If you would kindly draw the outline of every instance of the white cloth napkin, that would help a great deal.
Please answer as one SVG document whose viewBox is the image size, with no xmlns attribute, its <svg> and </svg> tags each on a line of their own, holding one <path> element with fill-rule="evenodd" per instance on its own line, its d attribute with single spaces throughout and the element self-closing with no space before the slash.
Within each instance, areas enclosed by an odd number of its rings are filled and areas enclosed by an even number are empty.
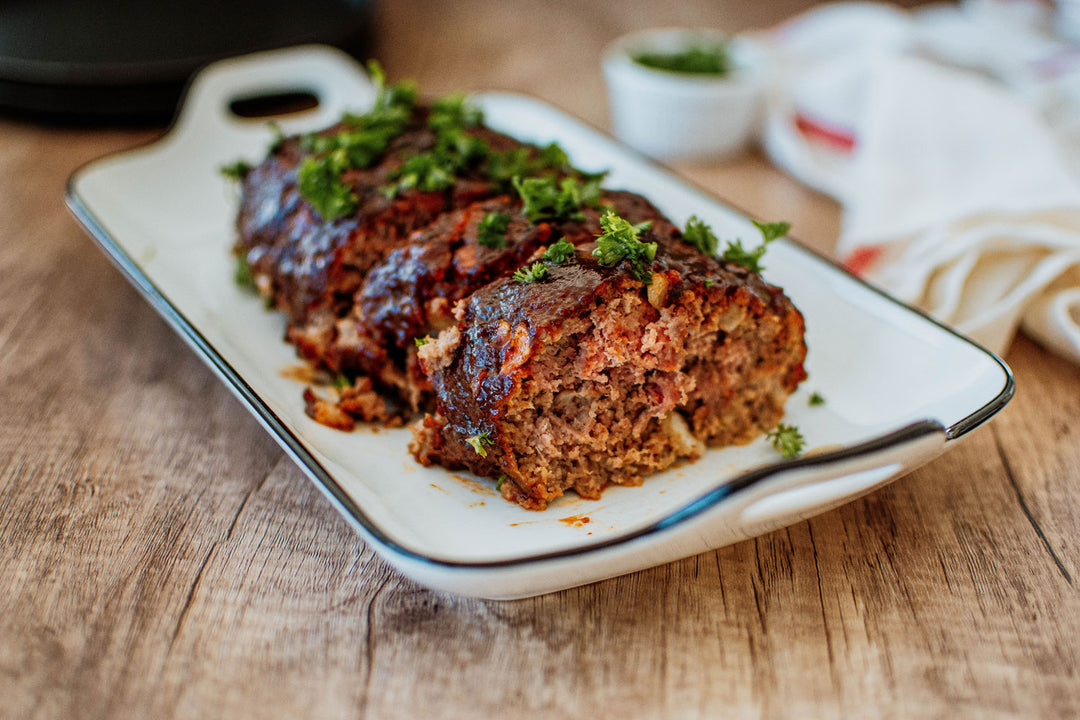
<svg viewBox="0 0 1080 720">
<path fill-rule="evenodd" d="M 776 86 L 769 102 L 763 143 L 773 161 L 807 183 L 837 198 L 845 208 L 837 255 L 853 271 L 998 352 L 1005 351 L 1019 325 L 1044 346 L 1080 364 L 1080 181 L 1072 169 L 1067 131 L 1080 126 L 1080 61 L 1069 75 L 1078 83 L 1074 118 L 1062 99 L 1063 78 L 1019 72 L 1037 58 L 1072 48 L 1021 24 L 977 19 L 984 3 L 974 2 L 965 10 L 936 7 L 915 17 L 889 6 L 867 3 L 842 3 L 815 10 L 783 25 L 762 38 L 779 62 Z M 964 35 L 956 27 L 967 28 L 960 49 L 947 41 Z M 1023 41 L 1002 40 L 1017 33 Z"/>
</svg>

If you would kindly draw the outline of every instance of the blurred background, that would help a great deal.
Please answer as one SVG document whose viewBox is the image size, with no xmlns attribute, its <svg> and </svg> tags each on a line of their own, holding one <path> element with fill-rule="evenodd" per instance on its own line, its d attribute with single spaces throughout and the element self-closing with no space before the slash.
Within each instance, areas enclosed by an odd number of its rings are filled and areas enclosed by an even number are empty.
<svg viewBox="0 0 1080 720">
<path fill-rule="evenodd" d="M 394 76 L 423 75 L 427 92 L 510 86 L 535 94 L 563 107 L 594 109 L 584 119 L 603 125 L 606 116 L 602 82 L 597 69 L 597 47 L 629 31 L 656 26 L 709 27 L 731 33 L 774 24 L 815 4 L 806 0 L 789 0 L 695 3 L 619 2 L 572 2 L 391 0 L 309 0 L 302 3 L 268 0 L 256 4 L 237 0 L 175 0 L 165 3 L 147 3 L 136 0 L 57 0 L 0 2 L 0 109 L 49 120 L 162 123 L 171 117 L 185 81 L 196 69 L 215 59 L 306 42 L 336 45 L 359 58 L 378 56 Z M 550 52 L 536 53 L 536 37 L 548 38 Z M 511 38 L 530 38 L 531 42 L 507 42 Z"/>
</svg>

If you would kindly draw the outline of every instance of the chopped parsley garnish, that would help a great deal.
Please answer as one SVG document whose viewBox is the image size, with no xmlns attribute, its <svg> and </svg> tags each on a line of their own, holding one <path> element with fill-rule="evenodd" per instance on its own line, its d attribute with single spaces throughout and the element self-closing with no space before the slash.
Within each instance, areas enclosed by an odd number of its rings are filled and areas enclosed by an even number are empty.
<svg viewBox="0 0 1080 720">
<path fill-rule="evenodd" d="M 508 475 L 502 474 L 497 478 L 496 483 L 496 490 L 500 492 L 503 485 L 508 479 Z"/>
<path fill-rule="evenodd" d="M 390 174 L 390 178 L 397 182 L 382 189 L 385 195 L 392 198 L 399 192 L 415 189 L 425 192 L 433 192 L 447 189 L 464 170 L 487 157 L 490 149 L 482 139 L 466 134 L 459 126 L 439 132 L 434 149 L 409 157 L 401 167 Z"/>
<path fill-rule="evenodd" d="M 754 225 L 761 233 L 766 244 L 787 235 L 791 228 L 791 223 L 785 221 L 770 223 L 761 223 L 757 221 L 752 221 Z"/>
<path fill-rule="evenodd" d="M 235 181 L 243 181 L 253 168 L 247 161 L 239 160 L 231 164 L 225 165 L 220 168 L 220 173 L 228 179 Z"/>
<path fill-rule="evenodd" d="M 512 279 L 525 284 L 540 280 L 546 277 L 548 273 L 548 268 L 543 262 L 535 262 L 533 265 L 519 269 L 513 274 Z"/>
<path fill-rule="evenodd" d="M 568 263 L 575 256 L 575 246 L 565 238 L 561 238 L 560 240 L 548 248 L 542 257 L 546 261 L 556 265 L 560 265 Z"/>
<path fill-rule="evenodd" d="M 339 392 L 352 387 L 353 384 L 347 376 L 339 373 L 334 380 L 334 386 Z"/>
<path fill-rule="evenodd" d="M 716 280 L 712 278 L 705 278 L 703 282 L 706 288 L 711 288 L 716 284 Z"/>
<path fill-rule="evenodd" d="M 377 89 L 376 101 L 371 111 L 362 115 L 346 114 L 342 120 L 344 129 L 332 135 L 310 134 L 301 138 L 301 149 L 315 155 L 304 160 L 298 171 L 298 186 L 301 193 L 315 208 L 324 219 L 333 220 L 353 212 L 359 202 L 350 187 L 341 180 L 341 175 L 348 170 L 370 166 L 383 155 L 392 140 L 406 130 L 411 120 L 417 94 L 415 86 L 407 81 L 387 87 L 384 74 L 379 64 L 373 61 L 367 66 Z M 413 182 L 434 182 L 421 177 L 418 171 Z"/>
<path fill-rule="evenodd" d="M 544 169 L 569 171 L 573 169 L 570 163 L 568 155 L 562 147 L 556 142 L 552 142 L 541 148 L 539 155 L 539 161 Z"/>
<path fill-rule="evenodd" d="M 570 173 L 575 172 L 564 149 L 554 142 L 542 147 L 537 153 L 533 148 L 523 147 L 512 148 L 503 152 L 490 152 L 485 167 L 485 176 L 502 191 L 508 191 L 513 188 L 512 181 L 514 177 L 530 177 L 547 174 Z"/>
<path fill-rule="evenodd" d="M 597 237 L 597 246 L 593 254 L 603 266 L 613 266 L 624 260 L 629 261 L 631 268 L 631 275 L 647 285 L 651 283 L 652 272 L 649 266 L 655 259 L 657 244 L 641 242 L 638 237 L 641 232 L 651 227 L 651 221 L 634 225 L 609 210 L 601 217 L 600 221 L 603 232 Z"/>
<path fill-rule="evenodd" d="M 726 262 L 740 265 L 751 272 L 760 273 L 764 270 L 760 263 L 765 254 L 768 243 L 785 236 L 791 228 L 791 224 L 787 222 L 763 223 L 752 221 L 761 233 L 763 238 L 762 244 L 752 250 L 746 250 L 739 239 L 729 242 L 721 258 Z"/>
<path fill-rule="evenodd" d="M 696 216 L 691 216 L 687 222 L 687 225 L 683 235 L 684 240 L 696 248 L 703 254 L 710 256 L 715 256 L 718 248 L 718 239 L 710 226 Z"/>
<path fill-rule="evenodd" d="M 433 130 L 440 132 L 454 128 L 471 127 L 483 123 L 483 112 L 462 93 L 456 93 L 445 97 L 433 102 L 428 120 L 428 126 Z"/>
<path fill-rule="evenodd" d="M 251 266 L 246 256 L 242 254 L 236 256 L 236 264 L 234 272 L 234 280 L 239 287 L 250 292 L 257 292 L 257 288 Z"/>
<path fill-rule="evenodd" d="M 783 457 L 791 459 L 798 457 L 805 445 L 805 439 L 795 426 L 780 423 L 775 430 L 766 434 L 766 438 L 770 441 L 772 445 Z"/>
<path fill-rule="evenodd" d="M 563 178 L 560 182 L 551 176 L 523 178 L 516 175 L 512 181 L 524 204 L 523 212 L 532 223 L 551 220 L 583 220 L 582 205 L 595 206 L 600 198 L 600 180 L 591 179 L 581 183 L 574 177 Z"/>
<path fill-rule="evenodd" d="M 672 72 L 692 74 L 724 75 L 731 71 L 732 65 L 726 46 L 718 43 L 690 45 L 682 51 L 666 53 L 662 52 L 642 53 L 636 55 L 632 58 L 636 63 L 652 68 Z"/>
<path fill-rule="evenodd" d="M 483 432 L 466 439 L 466 443 L 470 445 L 479 456 L 483 457 L 487 457 L 487 447 L 493 446 L 493 442 L 490 438 L 488 432 Z"/>
<path fill-rule="evenodd" d="M 391 174 L 391 178 L 397 180 L 394 184 L 383 189 L 387 196 L 392 197 L 399 192 L 415 189 L 424 192 L 434 192 L 444 190 L 453 184 L 457 170 L 457 161 L 434 151 L 412 155 L 402 166 Z"/>
<path fill-rule="evenodd" d="M 808 400 L 808 406 L 821 406 L 826 403 L 825 398 L 819 393 L 815 391 L 810 396 Z"/>
<path fill-rule="evenodd" d="M 506 246 L 505 236 L 510 222 L 510 216 L 504 213 L 496 212 L 488 212 L 478 224 L 478 242 L 481 246 L 492 249 L 500 249 Z"/>
<path fill-rule="evenodd" d="M 417 348 L 421 347 L 431 342 L 431 338 L 426 336 L 422 337 L 418 337 L 414 338 L 414 343 Z"/>
<path fill-rule="evenodd" d="M 302 162 L 298 171 L 298 186 L 301 193 L 323 218 L 329 221 L 348 215 L 356 209 L 358 201 L 350 186 L 342 180 L 342 174 L 351 167 L 344 150 L 337 150 L 322 158 L 308 157 Z"/>
</svg>

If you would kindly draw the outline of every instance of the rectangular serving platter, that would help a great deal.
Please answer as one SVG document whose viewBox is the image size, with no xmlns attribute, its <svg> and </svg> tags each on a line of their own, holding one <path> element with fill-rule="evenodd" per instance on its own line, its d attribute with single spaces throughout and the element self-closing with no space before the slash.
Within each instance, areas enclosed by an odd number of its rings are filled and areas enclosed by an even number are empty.
<svg viewBox="0 0 1080 720">
<path fill-rule="evenodd" d="M 281 119 L 285 133 L 315 130 L 335 122 L 344 111 L 364 111 L 374 96 L 365 73 L 352 59 L 330 48 L 307 46 L 220 62 L 205 69 L 192 83 L 177 121 L 164 138 L 150 145 L 97 160 L 74 173 L 66 197 L 75 216 L 128 279 L 215 372 L 383 558 L 419 583 L 460 594 L 491 598 L 524 597 L 576 586 L 710 550 L 805 518 L 869 492 L 925 462 L 999 411 L 1013 395 L 1009 368 L 990 352 L 865 284 L 791 239 L 771 244 L 764 277 L 783 287 L 806 316 L 809 378 L 789 401 L 785 420 L 800 427 L 812 451 L 799 460 L 783 461 L 762 439 L 746 447 L 710 450 L 702 460 L 653 476 L 640 487 L 610 487 L 598 502 L 567 496 L 536 514 L 501 500 L 491 481 L 439 468 L 421 468 L 408 453 L 409 430 L 366 427 L 347 434 L 317 424 L 304 414 L 293 348 L 283 343 L 284 319 L 235 286 L 231 253 L 238 196 L 217 169 L 240 158 L 258 163 L 273 137 L 267 123 L 236 118 L 228 108 L 233 99 L 304 89 L 320 98 L 317 109 Z M 680 226 L 693 213 L 709 222 L 722 238 L 752 240 L 756 233 L 748 218 L 586 125 L 535 99 L 490 92 L 476 96 L 490 126 L 530 142 L 558 141 L 582 169 L 610 171 L 606 186 L 642 192 Z M 806 400 L 816 390 L 827 404 L 813 407 Z"/>
</svg>

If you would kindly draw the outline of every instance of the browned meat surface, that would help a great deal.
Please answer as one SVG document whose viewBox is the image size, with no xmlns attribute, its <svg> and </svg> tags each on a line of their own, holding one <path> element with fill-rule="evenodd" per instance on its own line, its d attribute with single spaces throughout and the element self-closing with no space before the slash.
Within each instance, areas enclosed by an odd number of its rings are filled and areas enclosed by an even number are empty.
<svg viewBox="0 0 1080 720">
<path fill-rule="evenodd" d="M 537 510 L 570 489 L 594 499 L 606 484 L 637 484 L 647 474 L 699 456 L 706 446 L 746 443 L 777 425 L 786 399 L 804 377 L 803 317 L 780 290 L 740 267 L 721 263 L 682 244 L 660 242 L 649 286 L 634 278 L 624 265 L 603 268 L 590 254 L 591 245 L 580 245 L 572 264 L 551 267 L 546 278 L 528 284 L 504 278 L 476 291 L 459 310 L 459 321 L 418 352 L 438 398 L 438 412 L 414 426 L 413 453 L 421 463 L 468 469 L 485 476 L 500 479 L 503 496 Z"/>
<path fill-rule="evenodd" d="M 436 134 L 425 126 L 426 114 L 418 111 L 410 128 L 393 140 L 383 158 L 370 168 L 347 171 L 344 176 L 359 201 L 356 213 L 327 223 L 301 195 L 297 186 L 297 169 L 305 156 L 298 138 L 289 138 L 261 164 L 251 170 L 243 180 L 236 252 L 246 257 L 260 290 L 270 298 L 274 306 L 288 313 L 294 325 L 301 325 L 321 309 L 338 315 L 351 304 L 352 296 L 371 267 L 404 242 L 411 232 L 428 224 L 446 210 L 461 207 L 494 193 L 491 184 L 479 175 L 458 177 L 449 189 L 437 192 L 405 191 L 390 199 L 383 191 L 408 155 L 432 149 Z M 512 138 L 479 126 L 467 129 L 468 134 L 484 139 L 494 152 L 523 146 Z M 330 135 L 342 128 L 337 125 L 321 134 Z"/>
</svg>

